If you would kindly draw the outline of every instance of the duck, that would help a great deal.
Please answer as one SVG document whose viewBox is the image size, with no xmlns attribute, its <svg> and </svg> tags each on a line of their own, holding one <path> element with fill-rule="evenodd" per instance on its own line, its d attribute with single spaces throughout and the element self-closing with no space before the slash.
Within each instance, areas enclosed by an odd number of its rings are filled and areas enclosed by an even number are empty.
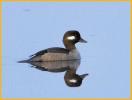
<svg viewBox="0 0 132 100">
<path fill-rule="evenodd" d="M 87 41 L 82 38 L 79 31 L 75 30 L 68 30 L 70 31 L 66 31 L 64 34 L 63 39 L 63 43 L 65 47 L 66 48 L 58 47 L 53 47 L 42 50 L 31 55 L 29 59 L 20 61 L 17 62 L 21 63 L 34 62 L 54 61 L 58 61 L 77 60 L 81 59 L 81 58 L 80 54 L 75 45 L 79 42 L 83 43 L 87 43 Z"/>
</svg>

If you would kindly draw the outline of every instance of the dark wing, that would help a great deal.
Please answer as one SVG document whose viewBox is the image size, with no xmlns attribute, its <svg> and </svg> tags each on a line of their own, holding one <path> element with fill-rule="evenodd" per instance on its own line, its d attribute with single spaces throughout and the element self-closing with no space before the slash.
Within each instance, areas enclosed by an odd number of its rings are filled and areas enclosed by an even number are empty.
<svg viewBox="0 0 132 100">
<path fill-rule="evenodd" d="M 64 53 L 68 54 L 69 52 L 69 50 L 64 48 L 56 47 L 52 47 L 54 48 L 50 48 L 43 50 L 42 50 L 30 56 L 31 57 L 35 56 L 44 55 L 46 53 Z"/>
<path fill-rule="evenodd" d="M 67 71 L 69 68 L 70 67 L 64 67 L 56 69 L 47 69 L 44 67 L 38 66 L 33 67 L 35 68 L 42 71 L 54 72 L 54 73 Z"/>
</svg>

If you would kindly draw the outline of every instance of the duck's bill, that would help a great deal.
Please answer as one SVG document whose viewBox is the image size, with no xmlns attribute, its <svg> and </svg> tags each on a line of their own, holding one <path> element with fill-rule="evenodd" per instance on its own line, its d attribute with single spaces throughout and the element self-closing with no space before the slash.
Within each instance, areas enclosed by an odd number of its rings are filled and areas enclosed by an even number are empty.
<svg viewBox="0 0 132 100">
<path fill-rule="evenodd" d="M 83 80 L 87 75 L 88 77 L 88 73 L 80 75 L 80 76 Z"/>
<path fill-rule="evenodd" d="M 79 41 L 79 42 L 83 43 L 87 43 L 87 41 L 81 38 Z"/>
</svg>

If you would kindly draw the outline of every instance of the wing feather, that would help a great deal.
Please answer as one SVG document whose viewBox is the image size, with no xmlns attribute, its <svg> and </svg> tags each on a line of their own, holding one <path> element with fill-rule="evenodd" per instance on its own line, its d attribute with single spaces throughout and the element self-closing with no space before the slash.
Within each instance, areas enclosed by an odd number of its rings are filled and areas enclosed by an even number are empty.
<svg viewBox="0 0 132 100">
<path fill-rule="evenodd" d="M 64 48 L 58 47 L 52 47 L 54 48 L 50 48 L 43 50 L 42 50 L 30 56 L 31 57 L 39 56 L 43 55 L 47 53 L 64 53 L 68 54 L 69 52 L 69 50 Z"/>
</svg>

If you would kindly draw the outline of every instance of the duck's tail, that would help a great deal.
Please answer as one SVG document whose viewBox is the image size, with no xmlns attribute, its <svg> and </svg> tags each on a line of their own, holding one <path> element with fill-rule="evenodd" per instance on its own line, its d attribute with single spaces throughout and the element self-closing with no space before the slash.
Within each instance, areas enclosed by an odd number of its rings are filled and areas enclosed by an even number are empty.
<svg viewBox="0 0 132 100">
<path fill-rule="evenodd" d="M 20 60 L 22 61 L 18 61 L 18 63 L 29 63 L 31 61 L 29 60 Z"/>
</svg>

